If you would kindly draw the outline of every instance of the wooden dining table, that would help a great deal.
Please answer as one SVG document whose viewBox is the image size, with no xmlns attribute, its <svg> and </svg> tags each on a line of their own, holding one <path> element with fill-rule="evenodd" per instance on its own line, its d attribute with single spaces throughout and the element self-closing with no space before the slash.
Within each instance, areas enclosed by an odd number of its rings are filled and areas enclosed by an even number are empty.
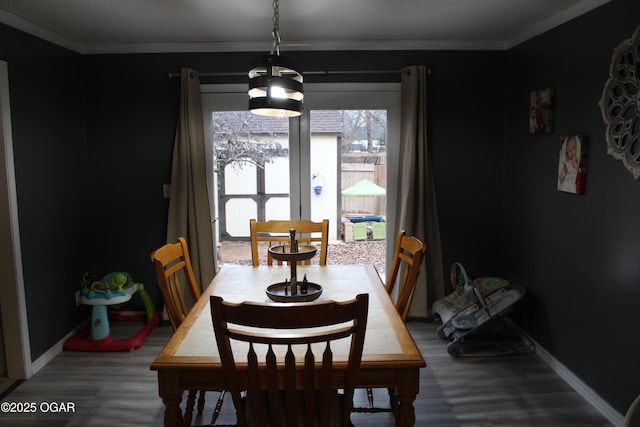
<svg viewBox="0 0 640 427">
<path fill-rule="evenodd" d="M 396 388 L 399 403 L 395 426 L 412 426 L 416 423 L 413 403 L 419 390 L 419 372 L 426 364 L 411 335 L 398 313 L 392 300 L 387 293 L 375 267 L 368 265 L 309 265 L 296 268 L 298 277 L 307 276 L 308 281 L 322 286 L 322 292 L 318 300 L 349 300 L 362 293 L 369 293 L 369 312 L 360 372 L 357 386 L 363 388 Z M 181 398 L 184 390 L 222 390 L 227 388 L 215 341 L 210 311 L 210 295 L 217 295 L 231 302 L 255 301 L 271 302 L 265 292 L 269 285 L 282 282 L 290 277 L 290 269 L 286 266 L 261 266 L 257 267 L 224 265 L 203 293 L 186 318 L 151 364 L 151 369 L 157 371 L 159 394 L 165 406 L 164 423 L 165 427 L 182 426 Z M 334 356 L 334 362 L 348 357 L 348 350 Z"/>
</svg>

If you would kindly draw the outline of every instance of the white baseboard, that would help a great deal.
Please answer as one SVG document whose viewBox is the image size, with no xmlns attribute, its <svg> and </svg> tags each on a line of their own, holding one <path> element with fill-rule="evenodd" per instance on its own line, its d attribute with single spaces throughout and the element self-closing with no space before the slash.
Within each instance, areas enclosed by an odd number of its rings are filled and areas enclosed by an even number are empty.
<svg viewBox="0 0 640 427">
<path fill-rule="evenodd" d="M 81 330 L 86 327 L 86 323 L 90 320 L 88 319 L 80 324 L 80 325 L 70 332 L 58 342 L 39 357 L 34 361 L 33 361 L 31 366 L 32 370 L 32 374 L 34 375 L 45 366 L 52 360 L 61 352 L 63 351 L 63 347 L 66 340 L 77 334 Z"/>
<path fill-rule="evenodd" d="M 542 347 L 529 336 L 527 335 L 536 345 L 536 354 L 551 367 L 552 370 L 566 382 L 612 424 L 617 427 L 623 426 L 624 416 L 618 412 L 602 398 L 591 388 L 565 366 L 551 355 L 547 350 Z"/>
</svg>

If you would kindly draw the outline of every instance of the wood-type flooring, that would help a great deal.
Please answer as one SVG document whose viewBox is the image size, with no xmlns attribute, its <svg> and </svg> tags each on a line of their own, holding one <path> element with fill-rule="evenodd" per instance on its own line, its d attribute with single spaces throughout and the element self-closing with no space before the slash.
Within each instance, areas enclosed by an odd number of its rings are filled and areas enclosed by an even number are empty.
<svg viewBox="0 0 640 427">
<path fill-rule="evenodd" d="M 420 392 L 414 404 L 416 412 L 416 426 L 466 427 L 471 426 L 526 426 L 561 427 L 612 426 L 609 422 L 565 382 L 553 372 L 547 364 L 534 354 L 485 358 L 453 358 L 446 351 L 446 343 L 436 336 L 437 323 L 410 321 L 408 326 L 427 363 L 420 376 Z M 158 396 L 156 372 L 149 370 L 149 365 L 173 332 L 169 325 L 161 325 L 152 332 L 141 348 L 132 351 L 107 353 L 63 351 L 30 379 L 25 381 L 3 399 L 0 425 L 17 427 L 39 425 L 51 427 L 76 426 L 162 426 L 164 406 Z M 357 426 L 385 427 L 394 425 L 392 415 L 383 414 L 352 414 L 352 421 Z M 218 394 L 209 391 L 204 416 L 193 421 L 207 425 Z M 224 403 L 219 423 L 232 423 L 234 419 L 232 402 L 229 397 Z M 375 390 L 380 406 L 388 403 L 387 390 Z M 359 389 L 356 404 L 365 405 L 365 393 Z M 125 335 L 129 332 L 125 326 L 120 332 Z M 120 325 L 113 325 L 114 336 Z"/>
</svg>

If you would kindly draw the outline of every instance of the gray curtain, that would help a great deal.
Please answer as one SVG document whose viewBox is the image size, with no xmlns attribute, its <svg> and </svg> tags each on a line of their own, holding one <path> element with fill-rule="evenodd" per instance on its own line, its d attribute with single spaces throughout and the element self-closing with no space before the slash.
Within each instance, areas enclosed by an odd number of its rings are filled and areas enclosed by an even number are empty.
<svg viewBox="0 0 640 427">
<path fill-rule="evenodd" d="M 409 316 L 414 317 L 428 317 L 434 301 L 444 296 L 444 282 L 440 234 L 430 150 L 427 138 L 427 113 L 426 109 L 427 67 L 423 65 L 405 67 L 401 74 L 401 112 L 400 157 L 397 196 L 396 230 L 405 229 L 408 235 L 414 235 L 426 243 L 426 251 Z"/>
<path fill-rule="evenodd" d="M 205 143 L 199 79 L 197 71 L 183 67 L 181 71 L 181 88 L 180 111 L 174 145 L 170 197 L 167 232 L 167 242 L 175 243 L 179 237 L 184 237 L 187 241 L 193 269 L 201 288 L 206 287 L 215 275 L 214 246 L 206 173 Z"/>
</svg>

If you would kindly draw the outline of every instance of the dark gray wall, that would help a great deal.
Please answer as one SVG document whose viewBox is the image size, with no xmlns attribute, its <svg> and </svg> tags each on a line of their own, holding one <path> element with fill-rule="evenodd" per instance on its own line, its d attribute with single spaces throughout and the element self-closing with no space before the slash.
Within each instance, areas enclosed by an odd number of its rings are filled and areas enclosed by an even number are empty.
<svg viewBox="0 0 640 427">
<path fill-rule="evenodd" d="M 633 0 L 618 0 L 509 51 L 504 177 L 504 222 L 501 264 L 504 274 L 527 288 L 526 314 L 521 317 L 521 325 L 547 350 L 622 414 L 640 391 L 640 371 L 634 368 L 640 348 L 637 328 L 640 323 L 640 234 L 640 185 L 621 163 L 606 154 L 605 129 L 598 104 L 608 73 L 613 48 L 631 35 L 640 22 L 640 3 Z M 589 142 L 586 194 L 581 196 L 556 191 L 560 138 L 573 133 L 587 135 Z M 527 129 L 529 91 L 552 86 L 556 91 L 555 133 L 548 135 L 530 136 Z"/>
<path fill-rule="evenodd" d="M 639 8 L 633 0 L 618 0 L 508 52 L 420 51 L 386 52 L 290 52 L 309 70 L 396 70 L 410 64 L 427 64 L 433 69 L 429 80 L 429 128 L 442 232 L 445 272 L 454 260 L 463 262 L 472 276 L 501 275 L 527 287 L 528 297 L 517 314 L 519 322 L 541 344 L 623 414 L 640 384 L 633 357 L 638 348 L 633 327 L 640 320 L 633 304 L 639 300 L 638 236 L 638 185 L 619 163 L 606 155 L 603 141 L 604 129 L 597 104 L 607 73 L 612 48 L 632 33 Z M 148 254 L 164 242 L 168 203 L 162 196 L 161 185 L 169 182 L 172 149 L 179 99 L 179 80 L 166 77 L 185 65 L 204 72 L 246 71 L 253 53 L 228 54 L 78 55 L 0 25 L 0 58 L 9 62 L 12 119 L 25 282 L 33 358 L 37 358 L 81 322 L 89 314 L 85 307 L 74 307 L 73 298 L 83 266 L 90 265 L 97 276 L 119 268 L 146 284 L 155 302 L 161 302 Z M 586 196 L 574 196 L 555 191 L 560 134 L 582 132 L 591 138 Z M 556 87 L 556 133 L 533 137 L 527 134 L 528 91 L 547 86 Z M 378 80 L 370 76 L 350 76 L 349 81 Z"/>
<path fill-rule="evenodd" d="M 86 317 L 88 312 L 85 307 L 76 307 L 74 293 L 78 290 L 82 270 L 89 261 L 90 244 L 88 222 L 92 207 L 88 203 L 91 175 L 89 168 L 86 147 L 85 74 L 81 56 L 0 25 L 0 59 L 8 63 L 9 85 L 18 209 L 26 303 L 32 354 L 35 359 L 68 333 Z"/>
<path fill-rule="evenodd" d="M 162 185 L 169 182 L 172 150 L 179 100 L 179 79 L 169 79 L 166 74 L 187 66 L 205 72 L 245 71 L 256 53 L 214 54 L 78 55 L 1 25 L 0 58 L 9 62 L 10 84 L 22 246 L 33 359 L 37 358 L 81 322 L 89 314 L 85 306 L 75 307 L 74 298 L 84 266 L 90 266 L 96 279 L 113 270 L 125 270 L 145 285 L 159 308 L 161 299 L 149 258 L 151 251 L 164 243 L 168 202 L 162 198 Z M 458 259 L 466 260 L 480 272 L 497 270 L 497 234 L 498 216 L 502 122 L 494 120 L 496 113 L 504 110 L 500 87 L 503 83 L 505 53 L 499 52 L 301 52 L 294 54 L 308 70 L 399 70 L 408 64 L 427 64 L 432 67 L 429 107 L 432 116 L 429 131 L 433 140 L 433 152 L 443 229 L 445 266 Z M 311 81 L 398 81 L 399 75 L 382 77 L 358 76 L 307 79 Z M 469 203 L 488 206 L 475 216 L 464 212 Z M 203 83 L 246 82 L 244 77 L 233 80 L 203 79 Z M 474 158 L 487 166 L 480 175 L 473 172 Z M 466 150 L 470 157 L 459 155 Z"/>
<path fill-rule="evenodd" d="M 255 53 L 235 54 L 93 55 L 86 58 L 90 97 L 88 136 L 91 170 L 101 171 L 92 176 L 91 204 L 100 208 L 91 215 L 92 254 L 98 271 L 113 269 L 112 265 L 130 272 L 136 279 L 149 284 L 156 283 L 148 258 L 150 252 L 164 242 L 168 201 L 162 198 L 162 184 L 170 182 L 171 157 L 179 99 L 179 78 L 169 79 L 166 75 L 186 65 L 202 72 L 220 73 L 246 70 Z M 441 217 L 445 266 L 456 260 L 465 260 L 478 273 L 495 272 L 498 267 L 498 227 L 503 125 L 504 52 L 297 52 L 292 54 L 309 70 L 399 70 L 404 66 L 421 63 L 431 66 L 429 106 L 431 134 Z M 246 76 L 231 80 L 201 80 L 205 82 L 246 82 Z M 348 77 L 355 81 L 381 79 L 366 75 Z M 399 80 L 399 73 L 394 76 L 382 75 L 385 80 Z M 320 82 L 320 76 L 306 80 Z M 480 208 L 471 215 L 473 206 Z M 340 79 L 331 75 L 333 81 Z"/>
</svg>

